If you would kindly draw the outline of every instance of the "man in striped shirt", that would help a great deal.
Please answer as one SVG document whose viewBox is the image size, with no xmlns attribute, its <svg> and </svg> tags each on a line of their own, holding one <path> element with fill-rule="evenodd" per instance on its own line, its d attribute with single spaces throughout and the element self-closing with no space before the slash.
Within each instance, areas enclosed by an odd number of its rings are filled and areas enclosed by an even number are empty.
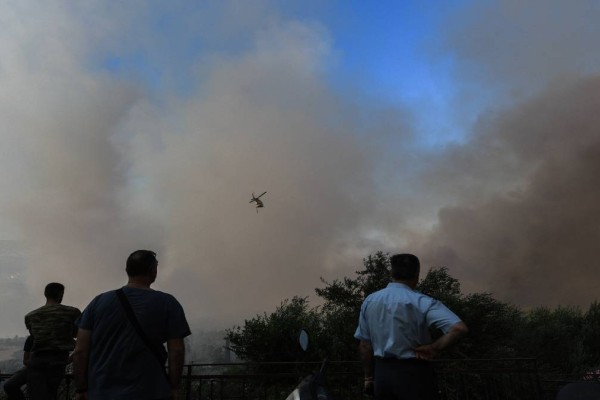
<svg viewBox="0 0 600 400">
<path fill-rule="evenodd" d="M 28 365 L 28 376 L 27 383 L 29 398 L 33 400 L 51 400 L 55 399 L 58 388 L 64 376 L 65 368 L 69 361 L 69 353 L 74 349 L 76 330 L 75 321 L 81 313 L 77 308 L 63 305 L 61 304 L 64 293 L 64 285 L 57 283 L 49 283 L 45 288 L 44 294 L 46 298 L 46 305 L 32 311 L 25 316 L 25 325 L 35 339 Z"/>
</svg>

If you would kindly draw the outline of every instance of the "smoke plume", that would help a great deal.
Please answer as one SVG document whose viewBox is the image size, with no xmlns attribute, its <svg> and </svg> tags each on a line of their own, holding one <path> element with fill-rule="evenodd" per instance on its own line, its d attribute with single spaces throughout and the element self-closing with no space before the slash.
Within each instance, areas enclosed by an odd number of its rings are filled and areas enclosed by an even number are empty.
<svg viewBox="0 0 600 400">
<path fill-rule="evenodd" d="M 432 61 L 451 56 L 456 92 L 448 101 L 464 127 L 463 141 L 434 149 L 420 146 L 415 120 L 432 117 L 424 110 L 416 114 L 414 105 L 392 105 L 362 94 L 359 83 L 331 80 L 340 59 L 334 33 L 324 23 L 283 17 L 272 2 L 191 4 L 171 1 L 169 6 L 136 1 L 118 5 L 101 2 L 40 4 L 22 1 L 0 5 L 0 117 L 3 122 L 0 186 L 0 233 L 20 240 L 27 248 L 27 263 L 22 267 L 28 291 L 4 304 L 14 310 L 4 328 L 8 334 L 24 333 L 21 320 L 12 320 L 42 302 L 43 285 L 55 280 L 67 285 L 65 302 L 83 308 L 94 295 L 125 283 L 124 260 L 135 249 L 146 248 L 158 251 L 159 277 L 155 288 L 173 293 L 182 302 L 192 323 L 228 326 L 275 307 L 284 297 L 311 295 L 321 276 L 332 280 L 359 270 L 362 258 L 376 251 L 415 251 L 427 266 L 446 265 L 467 290 L 483 290 L 523 305 L 587 304 L 596 299 L 595 245 L 600 238 L 598 225 L 600 138 L 600 76 L 598 7 L 591 3 L 574 8 L 561 1 L 542 9 L 518 2 L 464 5 L 437 29 L 444 40 L 423 43 Z M 255 212 L 249 195 L 265 192 L 265 208 Z"/>
</svg>

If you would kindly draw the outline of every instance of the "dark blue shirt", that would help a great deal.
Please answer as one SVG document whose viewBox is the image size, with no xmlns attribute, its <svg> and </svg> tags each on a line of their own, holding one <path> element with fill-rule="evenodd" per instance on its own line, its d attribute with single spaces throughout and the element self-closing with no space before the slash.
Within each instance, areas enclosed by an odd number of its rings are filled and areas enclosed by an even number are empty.
<svg viewBox="0 0 600 400">
<path fill-rule="evenodd" d="M 161 365 L 136 332 L 128 318 L 115 292 L 111 291 L 99 295 L 93 299 L 76 322 L 80 329 L 91 330 L 91 343 L 88 367 L 88 397 L 92 400 L 96 399 L 127 400 L 142 400 L 168 398 L 171 394 L 171 390 Z M 191 334 L 183 309 L 180 304 L 172 295 L 155 290 L 123 287 L 124 292 L 144 332 L 157 347 L 162 346 L 169 339 L 180 339 Z"/>
</svg>

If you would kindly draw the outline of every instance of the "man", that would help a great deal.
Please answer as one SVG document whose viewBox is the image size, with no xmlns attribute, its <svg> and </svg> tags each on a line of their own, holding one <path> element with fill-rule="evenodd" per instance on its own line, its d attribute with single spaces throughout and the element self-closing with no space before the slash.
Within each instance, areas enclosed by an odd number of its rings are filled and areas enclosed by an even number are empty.
<svg viewBox="0 0 600 400">
<path fill-rule="evenodd" d="M 31 400 L 54 400 L 59 386 L 64 376 L 66 366 L 69 362 L 69 353 L 75 347 L 73 338 L 76 332 L 76 327 L 74 323 L 81 313 L 77 308 L 63 305 L 61 304 L 65 288 L 61 283 L 49 283 L 45 288 L 44 293 L 46 300 L 46 305 L 32 311 L 25 316 L 25 325 L 34 338 L 34 343 L 28 364 L 27 379 L 28 395 Z"/>
<path fill-rule="evenodd" d="M 129 256 L 126 263 L 128 282 L 122 289 L 125 298 L 121 301 L 117 291 L 106 292 L 95 297 L 85 309 L 77 323 L 79 327 L 76 346 L 73 356 L 75 385 L 78 399 L 103 400 L 135 400 L 176 399 L 181 378 L 185 351 L 183 339 L 191 333 L 182 306 L 172 295 L 151 289 L 151 284 L 156 280 L 158 263 L 155 252 L 139 249 Z M 168 358 L 168 376 L 165 372 L 164 364 Z M 166 341 L 168 354 L 163 354 Z M 132 313 L 128 315 L 127 302 Z"/>
<path fill-rule="evenodd" d="M 387 287 L 368 296 L 362 305 L 355 337 L 360 340 L 359 349 L 365 372 L 365 392 L 374 392 L 375 399 L 422 400 L 437 400 L 437 390 L 434 372 L 429 362 L 437 353 L 458 341 L 468 332 L 467 326 L 451 311 L 440 302 L 414 290 L 418 282 L 420 270 L 419 258 L 411 254 L 396 254 L 390 258 L 392 281 Z M 429 330 L 430 326 L 439 329 L 445 334 L 433 342 Z"/>
<path fill-rule="evenodd" d="M 27 383 L 27 367 L 33 345 L 33 338 L 30 334 L 27 338 L 24 344 L 23 363 L 24 367 L 13 374 L 4 384 L 3 388 L 6 394 L 8 400 L 26 400 L 21 387 Z"/>
</svg>

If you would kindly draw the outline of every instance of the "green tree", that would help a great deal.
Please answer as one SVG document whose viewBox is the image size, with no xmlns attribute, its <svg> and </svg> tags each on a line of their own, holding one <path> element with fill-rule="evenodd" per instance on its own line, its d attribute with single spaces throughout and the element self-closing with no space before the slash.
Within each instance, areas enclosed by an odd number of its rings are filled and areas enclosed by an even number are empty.
<svg viewBox="0 0 600 400">
<path fill-rule="evenodd" d="M 495 299 L 491 293 L 462 293 L 459 281 L 450 275 L 446 267 L 435 267 L 426 272 L 416 289 L 441 301 L 457 314 L 469 326 L 470 334 L 456 346 L 449 349 L 441 356 L 445 358 L 468 358 L 472 359 L 493 358 L 533 357 L 538 359 L 544 374 L 569 374 L 573 376 L 600 367 L 600 303 L 593 303 L 585 313 L 576 308 L 560 307 L 553 309 L 541 307 L 525 312 L 512 304 Z M 357 271 L 354 277 L 345 277 L 328 282 L 322 279 L 323 287 L 315 289 L 317 295 L 324 300 L 319 308 L 310 308 L 307 299 L 295 297 L 282 303 L 274 313 L 260 315 L 245 321 L 244 325 L 226 331 L 233 351 L 241 358 L 252 361 L 292 361 L 309 360 L 314 361 L 326 358 L 333 360 L 357 360 L 357 342 L 354 337 L 361 305 L 365 297 L 377 290 L 384 288 L 390 282 L 388 253 L 378 252 L 363 259 L 363 268 Z M 308 353 L 301 352 L 297 340 L 298 331 L 303 328 L 309 330 L 311 343 Z M 431 332 L 435 336 L 441 332 Z"/>
<path fill-rule="evenodd" d="M 583 318 L 583 326 L 581 331 L 582 343 L 583 348 L 587 356 L 586 357 L 583 368 L 587 371 L 593 370 L 594 371 L 600 369 L 600 303 L 594 301 L 590 306 Z"/>
<path fill-rule="evenodd" d="M 353 279 L 345 277 L 341 280 L 335 280 L 330 283 L 321 279 L 326 287 L 315 289 L 317 295 L 324 300 L 321 312 L 323 334 L 330 339 L 327 354 L 330 359 L 345 360 L 352 360 L 357 359 L 357 344 L 354 338 L 354 333 L 357 326 L 360 309 L 364 298 L 370 294 L 386 286 L 390 282 L 389 261 L 389 255 L 382 252 L 378 252 L 363 259 L 363 269 L 356 272 L 357 277 Z"/>
<path fill-rule="evenodd" d="M 245 321 L 243 326 L 237 326 L 226 330 L 226 337 L 229 341 L 231 350 L 239 357 L 244 360 L 258 362 L 283 361 L 298 361 L 320 359 L 320 351 L 323 346 L 319 344 L 319 338 L 322 338 L 320 316 L 317 308 L 310 308 L 306 298 L 294 297 L 282 302 L 273 313 L 260 315 Z M 303 351 L 299 344 L 299 334 L 302 329 L 307 330 L 310 336 L 310 344 L 307 352 Z"/>
<path fill-rule="evenodd" d="M 457 304 L 453 304 L 453 309 L 469 327 L 469 335 L 454 348 L 454 356 L 473 358 L 512 358 L 517 356 L 515 345 L 516 340 L 515 335 L 517 328 L 522 325 L 522 313 L 517 307 L 493 298 L 490 293 L 473 293 L 461 297 Z"/>
<path fill-rule="evenodd" d="M 521 322 L 522 315 L 519 309 L 507 303 L 494 299 L 491 294 L 479 293 L 464 295 L 461 291 L 460 282 L 450 275 L 446 267 L 432 267 L 425 275 L 415 289 L 442 302 L 459 316 L 470 327 L 470 334 L 456 346 L 445 351 L 441 356 L 445 358 L 466 358 L 515 357 L 514 338 L 514 330 Z M 316 294 L 325 300 L 322 310 L 323 332 L 330 337 L 338 338 L 329 348 L 330 358 L 350 360 L 357 358 L 357 344 L 353 336 L 357 325 L 361 304 L 366 296 L 385 287 L 390 281 L 389 255 L 379 251 L 363 260 L 364 269 L 357 271 L 354 279 L 346 277 L 329 283 L 324 281 L 326 287 L 316 289 Z M 431 330 L 434 339 L 443 334 L 437 330 Z"/>
<path fill-rule="evenodd" d="M 538 359 L 540 367 L 549 373 L 564 374 L 575 374 L 583 372 L 588 356 L 582 338 L 582 332 L 584 325 L 584 316 L 579 308 L 560 306 L 554 309 L 543 307 L 537 307 L 526 313 L 523 324 L 515 331 L 518 338 L 515 342 L 517 346 L 517 354 L 523 357 L 533 357 Z"/>
<path fill-rule="evenodd" d="M 432 267 L 427 273 L 423 279 L 418 284 L 416 289 L 422 293 L 441 301 L 450 308 L 454 305 L 459 303 L 462 298 L 460 284 L 458 280 L 450 276 L 446 267 Z"/>
<path fill-rule="evenodd" d="M 460 283 L 457 279 L 449 275 L 447 267 L 434 267 L 428 271 L 425 278 L 418 283 L 417 290 L 442 302 L 462 319 L 469 328 L 469 335 L 456 346 L 449 349 L 440 356 L 448 358 L 509 358 L 515 356 L 514 341 L 514 330 L 521 322 L 521 311 L 513 305 L 494 299 L 490 293 L 475 293 L 464 295 L 461 290 Z M 434 338 L 440 336 L 441 332 L 431 332 Z"/>
</svg>

